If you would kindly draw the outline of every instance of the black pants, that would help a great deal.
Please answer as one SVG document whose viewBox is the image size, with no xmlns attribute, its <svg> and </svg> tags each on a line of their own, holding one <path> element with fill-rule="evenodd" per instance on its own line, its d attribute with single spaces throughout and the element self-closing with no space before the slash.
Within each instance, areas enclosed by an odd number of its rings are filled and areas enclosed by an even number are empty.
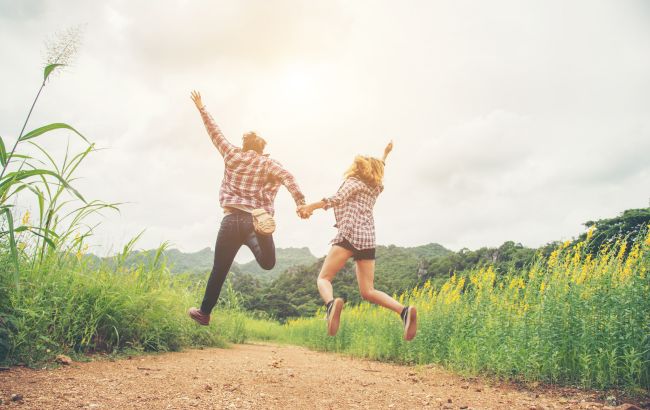
<svg viewBox="0 0 650 410">
<path fill-rule="evenodd" d="M 216 241 L 213 267 L 210 275 L 201 307 L 203 313 L 209 314 L 217 303 L 223 284 L 238 251 L 242 245 L 248 246 L 263 269 L 270 270 L 275 266 L 275 248 L 272 235 L 258 235 L 254 232 L 252 215 L 242 211 L 236 211 L 223 217 Z"/>
</svg>

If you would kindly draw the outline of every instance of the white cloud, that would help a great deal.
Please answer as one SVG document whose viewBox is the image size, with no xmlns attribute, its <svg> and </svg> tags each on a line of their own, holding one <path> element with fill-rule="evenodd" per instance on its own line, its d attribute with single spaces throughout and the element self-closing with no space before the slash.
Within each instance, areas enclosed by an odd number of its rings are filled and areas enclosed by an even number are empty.
<svg viewBox="0 0 650 410">
<path fill-rule="evenodd" d="M 0 133 L 7 141 L 16 135 L 40 76 L 42 40 L 55 30 L 86 22 L 85 41 L 75 65 L 47 86 L 30 126 L 56 121 L 70 122 L 106 150 L 94 154 L 80 170 L 79 187 L 88 197 L 126 203 L 120 215 L 108 215 L 95 241 L 115 248 L 146 227 L 140 247 L 152 247 L 167 239 L 186 251 L 213 245 L 220 216 L 217 194 L 223 166 L 187 96 L 190 89 L 198 88 L 227 136 L 237 142 L 244 131 L 255 128 L 269 141 L 268 151 L 296 175 L 310 200 L 334 193 L 355 153 L 378 155 L 389 138 L 396 141 L 387 169 L 386 188 L 375 208 L 379 242 L 412 245 L 435 241 L 454 248 L 494 245 L 511 239 L 531 246 L 576 234 L 584 220 L 610 216 L 627 208 L 646 206 L 650 181 L 649 81 L 650 59 L 648 8 L 644 3 L 547 2 L 536 4 L 516 2 L 420 2 L 410 8 L 395 2 L 328 2 L 278 1 L 207 2 L 166 1 L 156 4 L 112 0 L 101 4 L 76 1 L 32 1 L 0 4 L 1 61 L 13 61 L 0 67 L 4 98 L 0 100 Z M 279 225 L 277 246 L 309 246 L 317 254 L 323 254 L 334 234 L 332 213 L 319 214 L 307 223 L 295 217 L 291 196 L 282 191 L 276 201 Z M 43 143 L 59 156 L 64 148 L 60 134 Z"/>
</svg>

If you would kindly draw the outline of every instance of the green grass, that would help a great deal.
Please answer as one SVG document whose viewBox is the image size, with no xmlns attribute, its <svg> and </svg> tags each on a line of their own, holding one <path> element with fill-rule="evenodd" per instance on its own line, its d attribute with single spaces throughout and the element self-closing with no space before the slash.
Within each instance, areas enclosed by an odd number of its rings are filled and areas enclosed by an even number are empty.
<svg viewBox="0 0 650 410">
<path fill-rule="evenodd" d="M 204 283 L 194 283 L 183 277 L 171 275 L 161 255 L 165 247 L 161 245 L 152 263 L 128 267 L 124 263 L 130 254 L 137 237 L 127 244 L 114 265 L 91 265 L 83 255 L 88 248 L 86 241 L 96 228 L 85 222 L 88 216 L 104 209 L 118 210 L 117 204 L 88 200 L 71 185 L 77 180 L 75 173 L 94 150 L 94 145 L 72 126 L 59 122 L 43 125 L 29 131 L 27 127 L 41 94 L 46 88 L 52 72 L 62 70 L 76 51 L 80 39 L 78 30 L 68 30 L 51 47 L 36 96 L 27 112 L 21 131 L 9 146 L 0 136 L 0 363 L 34 365 L 50 359 L 58 353 L 79 354 L 98 352 L 151 351 L 175 351 L 187 346 L 223 346 L 228 342 L 240 343 L 246 340 L 245 319 L 227 297 L 215 316 L 215 325 L 202 329 L 186 316 L 186 309 L 201 300 Z M 41 144 L 58 137 L 50 134 L 62 130 L 73 136 L 72 149 L 81 144 L 79 152 L 71 152 L 71 140 L 67 141 L 65 154 L 58 159 Z"/>
<path fill-rule="evenodd" d="M 186 309 L 201 300 L 204 283 L 192 283 L 170 275 L 164 265 L 152 269 L 142 266 L 133 269 L 109 270 L 103 267 L 90 269 L 72 258 L 68 258 L 70 263 L 59 267 L 52 265 L 41 271 L 22 270 L 19 293 L 5 271 L 0 293 L 4 294 L 0 315 L 4 320 L 4 353 L 1 362 L 10 364 L 23 363 L 31 365 L 50 359 L 58 353 L 74 353 L 113 352 L 122 350 L 153 351 L 173 351 L 192 346 L 225 346 L 226 342 L 241 343 L 247 339 L 244 313 L 231 309 L 216 309 L 213 316 L 213 324 L 209 327 L 200 327 L 188 318 Z"/>
<path fill-rule="evenodd" d="M 285 341 L 285 334 L 283 325 L 275 321 L 267 319 L 260 319 L 247 316 L 245 318 L 245 324 L 246 334 L 249 339 L 257 341 L 264 341 L 279 342 L 281 343 Z"/>
<path fill-rule="evenodd" d="M 594 388 L 622 388 L 633 391 L 650 389 L 650 236 L 638 238 L 633 245 L 621 242 L 592 259 L 584 250 L 584 241 L 574 247 L 562 246 L 547 259 L 540 258 L 525 271 L 499 278 L 491 268 L 475 270 L 464 276 L 454 276 L 439 289 L 427 284 L 403 294 L 400 299 L 419 308 L 419 327 L 417 337 L 410 343 L 403 341 L 401 323 L 394 313 L 367 303 L 347 307 L 343 312 L 340 330 L 336 337 L 327 337 L 321 311 L 315 318 L 301 318 L 288 322 L 282 340 L 320 350 L 340 352 L 367 358 L 420 364 L 438 363 L 455 370 L 473 374 L 482 373 L 523 380 L 532 380 Z"/>
</svg>

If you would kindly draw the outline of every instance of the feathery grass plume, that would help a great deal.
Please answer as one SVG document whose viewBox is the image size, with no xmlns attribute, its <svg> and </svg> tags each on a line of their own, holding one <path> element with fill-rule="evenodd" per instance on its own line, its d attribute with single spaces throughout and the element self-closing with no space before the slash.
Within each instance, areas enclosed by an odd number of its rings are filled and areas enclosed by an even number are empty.
<svg viewBox="0 0 650 410">
<path fill-rule="evenodd" d="M 57 32 L 50 38 L 45 41 L 45 65 L 44 82 L 48 79 L 49 75 L 54 71 L 60 72 L 63 68 L 71 65 L 81 44 L 83 26 L 73 26 L 61 31 Z"/>
<path fill-rule="evenodd" d="M 36 197 L 39 202 L 39 210 L 44 211 L 45 192 L 51 193 L 51 186 L 59 186 L 72 193 L 85 202 L 79 193 L 70 186 L 70 174 L 66 178 L 55 165 L 52 169 L 46 169 L 41 167 L 42 162 L 32 156 L 17 153 L 17 149 L 20 143 L 29 140 L 30 144 L 38 148 L 50 159 L 49 155 L 35 143 L 34 139 L 55 129 L 69 129 L 87 141 L 80 133 L 68 124 L 56 123 L 46 125 L 25 133 L 26 128 L 40 95 L 44 88 L 50 74 L 57 68 L 70 64 L 80 44 L 81 32 L 80 27 L 73 27 L 55 35 L 50 41 L 46 42 L 46 64 L 41 84 L 28 112 L 19 134 L 15 141 L 11 150 L 7 151 L 3 138 L 0 136 L 0 164 L 2 168 L 0 172 L 0 225 L 3 229 L 0 233 L 0 240 L 7 240 L 9 245 L 10 262 L 13 266 L 15 287 L 20 291 L 19 275 L 20 271 L 20 254 L 22 250 L 18 250 L 16 234 L 24 231 L 33 234 L 51 247 L 56 247 L 52 237 L 56 237 L 56 233 L 51 230 L 49 224 L 36 227 L 15 225 L 11 199 L 24 189 L 31 191 Z M 19 165 L 13 165 L 16 158 L 21 160 Z M 52 217 L 51 211 L 54 207 L 50 206 L 47 210 Z M 75 156 L 71 162 L 81 157 Z M 41 213 L 40 221 L 44 221 Z"/>
</svg>

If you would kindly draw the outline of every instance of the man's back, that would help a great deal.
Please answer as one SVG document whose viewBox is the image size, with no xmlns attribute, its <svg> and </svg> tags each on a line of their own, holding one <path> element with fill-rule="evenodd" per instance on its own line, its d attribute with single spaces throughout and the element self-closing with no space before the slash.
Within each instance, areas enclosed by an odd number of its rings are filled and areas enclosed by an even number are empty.
<svg viewBox="0 0 650 410">
<path fill-rule="evenodd" d="M 200 112 L 207 130 L 214 144 L 223 156 L 225 165 L 224 176 L 220 191 L 220 203 L 222 207 L 234 206 L 252 208 L 265 208 L 270 214 L 274 214 L 274 201 L 281 184 L 285 185 L 298 205 L 304 204 L 304 197 L 297 184 L 294 177 L 277 161 L 252 150 L 244 150 L 231 144 L 225 137 L 206 109 L 202 107 Z"/>
</svg>

